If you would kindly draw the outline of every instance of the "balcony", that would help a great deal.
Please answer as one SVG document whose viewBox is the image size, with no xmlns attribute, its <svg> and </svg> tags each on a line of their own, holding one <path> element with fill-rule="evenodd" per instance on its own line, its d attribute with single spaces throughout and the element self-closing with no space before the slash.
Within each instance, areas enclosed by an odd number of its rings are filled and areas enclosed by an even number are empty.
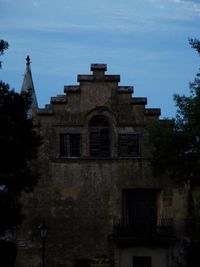
<svg viewBox="0 0 200 267">
<path fill-rule="evenodd" d="M 188 233 L 192 241 L 198 241 L 199 243 L 200 237 L 200 216 L 192 216 L 186 221 L 186 225 L 187 227 Z"/>
<path fill-rule="evenodd" d="M 114 222 L 113 237 L 116 244 L 120 247 L 126 247 L 143 245 L 154 246 L 166 246 L 170 244 L 175 240 L 174 236 L 173 227 L 173 223 L 172 218 L 157 218 L 153 220 L 147 218 L 137 219 L 137 218 L 131 221 L 124 219 L 115 219 Z"/>
</svg>

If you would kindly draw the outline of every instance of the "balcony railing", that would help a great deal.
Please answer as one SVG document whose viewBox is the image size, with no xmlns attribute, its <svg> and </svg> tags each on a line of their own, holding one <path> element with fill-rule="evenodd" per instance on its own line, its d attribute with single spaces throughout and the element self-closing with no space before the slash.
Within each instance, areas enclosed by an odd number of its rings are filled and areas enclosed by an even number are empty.
<svg viewBox="0 0 200 267">
<path fill-rule="evenodd" d="M 136 245 L 139 243 L 145 244 L 149 243 L 154 244 L 161 243 L 166 244 L 174 240 L 173 225 L 173 223 L 172 218 L 153 218 L 155 219 L 144 218 L 140 219 L 136 218 L 136 219 L 129 221 L 131 220 L 123 219 L 115 219 L 114 222 L 114 226 L 113 233 L 114 239 L 119 245 L 120 243 L 125 245 L 129 243 L 132 245 Z"/>
<path fill-rule="evenodd" d="M 187 226 L 188 233 L 192 241 L 199 240 L 200 240 L 200 216 L 191 216 L 188 220 L 187 218 L 186 224 L 186 228 Z"/>
</svg>

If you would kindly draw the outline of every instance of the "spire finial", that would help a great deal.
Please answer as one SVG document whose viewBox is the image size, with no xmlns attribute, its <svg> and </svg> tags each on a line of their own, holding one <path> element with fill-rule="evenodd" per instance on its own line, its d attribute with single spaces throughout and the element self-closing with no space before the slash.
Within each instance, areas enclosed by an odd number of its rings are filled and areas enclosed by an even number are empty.
<svg viewBox="0 0 200 267">
<path fill-rule="evenodd" d="M 26 65 L 24 77 L 21 90 L 21 93 L 29 93 L 31 102 L 31 106 L 32 106 L 28 112 L 29 113 L 33 112 L 31 111 L 33 107 L 36 108 L 38 108 L 38 105 L 36 95 L 34 88 L 34 86 L 32 78 L 30 63 L 30 58 L 28 55 L 26 58 Z"/>
<path fill-rule="evenodd" d="M 26 58 L 26 65 L 30 65 L 30 59 L 29 54 Z"/>
</svg>

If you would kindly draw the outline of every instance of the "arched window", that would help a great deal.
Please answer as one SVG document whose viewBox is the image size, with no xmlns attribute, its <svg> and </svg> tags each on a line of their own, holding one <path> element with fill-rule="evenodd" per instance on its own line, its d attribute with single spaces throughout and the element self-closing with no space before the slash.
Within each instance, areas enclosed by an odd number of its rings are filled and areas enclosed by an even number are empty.
<svg viewBox="0 0 200 267">
<path fill-rule="evenodd" d="M 90 136 L 90 155 L 94 157 L 109 157 L 110 155 L 110 129 L 108 120 L 103 116 L 101 115 L 97 115 L 91 119 L 89 124 Z"/>
</svg>

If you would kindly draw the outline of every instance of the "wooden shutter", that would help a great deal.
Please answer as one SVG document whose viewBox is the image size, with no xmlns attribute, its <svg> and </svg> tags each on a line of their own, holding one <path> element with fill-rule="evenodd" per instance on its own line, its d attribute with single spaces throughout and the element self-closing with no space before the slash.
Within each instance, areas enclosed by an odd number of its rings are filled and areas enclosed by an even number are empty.
<svg viewBox="0 0 200 267">
<path fill-rule="evenodd" d="M 65 157 L 63 158 L 70 157 L 80 157 L 80 134 L 70 134 L 66 133 L 68 134 L 61 134 L 60 137 L 60 157 Z"/>
<path fill-rule="evenodd" d="M 110 133 L 108 121 L 102 116 L 97 116 L 93 118 L 90 123 L 90 152 L 91 156 L 98 157 L 109 157 L 110 155 Z"/>
<path fill-rule="evenodd" d="M 134 157 L 139 156 L 139 135 L 137 134 L 119 134 L 118 137 L 118 151 L 119 157 Z"/>
</svg>

